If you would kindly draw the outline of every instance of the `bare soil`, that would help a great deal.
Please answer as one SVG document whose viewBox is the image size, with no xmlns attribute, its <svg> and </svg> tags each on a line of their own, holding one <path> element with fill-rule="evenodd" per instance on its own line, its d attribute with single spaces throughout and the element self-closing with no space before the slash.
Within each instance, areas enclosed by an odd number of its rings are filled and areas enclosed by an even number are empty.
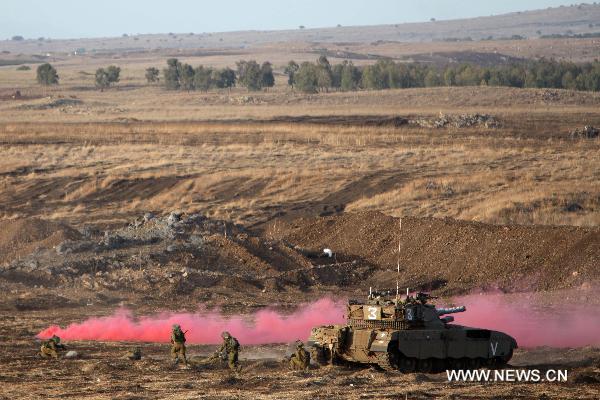
<svg viewBox="0 0 600 400">
<path fill-rule="evenodd" d="M 1 323 L 0 331 L 4 339 L 0 347 L 0 398 L 37 399 L 41 398 L 112 399 L 187 399 L 191 398 L 214 399 L 278 399 L 282 398 L 309 399 L 347 398 L 352 399 L 378 398 L 438 399 L 538 399 L 542 398 L 563 399 L 597 399 L 600 394 L 600 350 L 591 348 L 575 349 L 557 349 L 541 348 L 516 351 L 510 368 L 539 369 L 543 374 L 547 369 L 568 369 L 568 381 L 564 383 L 502 383 L 448 382 L 445 374 L 407 374 L 385 372 L 366 367 L 312 367 L 308 373 L 290 371 L 280 362 L 289 350 L 287 345 L 243 346 L 240 354 L 243 373 L 233 375 L 223 366 L 192 368 L 174 367 L 169 357 L 169 347 L 165 344 L 135 343 L 69 342 L 67 348 L 78 352 L 78 359 L 43 360 L 36 353 L 40 343 L 33 336 L 50 320 L 64 324 L 78 320 L 82 314 L 96 314 L 99 310 L 91 307 L 55 311 L 21 312 L 17 318 L 11 313 L 0 313 Z M 188 355 L 206 357 L 214 351 L 214 346 L 189 345 Z M 123 357 L 132 346 L 141 346 L 143 357 L 141 361 L 130 361 Z"/>
</svg>

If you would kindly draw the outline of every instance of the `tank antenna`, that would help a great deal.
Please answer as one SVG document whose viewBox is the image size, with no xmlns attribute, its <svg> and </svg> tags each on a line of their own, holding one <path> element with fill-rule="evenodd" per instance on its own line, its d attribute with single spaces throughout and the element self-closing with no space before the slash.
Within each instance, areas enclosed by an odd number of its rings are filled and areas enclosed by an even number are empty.
<svg viewBox="0 0 600 400">
<path fill-rule="evenodd" d="M 400 264 L 400 259 L 401 241 L 400 243 L 402 224 L 402 220 L 400 217 L 400 223 L 399 236 L 398 245 L 397 266 L 396 289 L 396 304 L 398 304 L 399 300 L 399 284 Z"/>
</svg>

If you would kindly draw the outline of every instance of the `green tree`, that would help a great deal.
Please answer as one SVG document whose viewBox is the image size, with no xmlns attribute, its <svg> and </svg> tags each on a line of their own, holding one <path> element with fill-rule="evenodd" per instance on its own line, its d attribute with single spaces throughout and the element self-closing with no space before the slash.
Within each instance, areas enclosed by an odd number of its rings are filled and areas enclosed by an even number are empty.
<svg viewBox="0 0 600 400">
<path fill-rule="evenodd" d="M 332 66 L 331 73 L 331 86 L 336 89 L 341 88 L 342 82 L 342 75 L 344 67 L 344 64 L 348 62 L 346 61 L 345 61 L 341 64 L 336 64 Z"/>
<path fill-rule="evenodd" d="M 148 83 L 152 83 L 157 82 L 160 80 L 159 75 L 159 71 L 156 67 L 151 67 L 146 69 L 145 74 L 145 79 L 146 77 Z"/>
<path fill-rule="evenodd" d="M 434 87 L 441 86 L 442 82 L 442 80 L 438 72 L 433 69 L 430 69 L 425 76 L 424 81 L 425 86 L 428 87 Z"/>
<path fill-rule="evenodd" d="M 56 70 L 52 65 L 48 63 L 43 64 L 39 65 L 36 72 L 36 76 L 37 82 L 43 85 L 56 85 L 59 81 L 59 77 Z"/>
<path fill-rule="evenodd" d="M 261 69 L 260 65 L 254 60 L 248 61 L 242 60 L 236 63 L 237 69 L 238 82 L 249 90 L 253 91 L 260 90 L 262 86 L 261 77 L 262 79 Z"/>
<path fill-rule="evenodd" d="M 215 87 L 220 89 L 225 87 L 224 85 L 222 73 L 223 70 L 215 69 L 211 69 L 210 82 L 209 87 Z"/>
<path fill-rule="evenodd" d="M 261 88 L 269 88 L 274 86 L 275 82 L 271 63 L 267 61 L 261 65 L 260 74 L 260 84 Z"/>
<path fill-rule="evenodd" d="M 111 65 L 106 68 L 106 71 L 108 75 L 109 83 L 111 84 L 119 82 L 120 78 L 120 74 L 121 70 L 120 67 L 114 66 L 115 65 Z"/>
<path fill-rule="evenodd" d="M 195 71 L 193 67 L 188 64 L 179 64 L 179 81 L 181 89 L 189 91 L 194 90 L 195 86 Z"/>
<path fill-rule="evenodd" d="M 299 66 L 294 60 L 290 60 L 284 70 L 284 72 L 288 77 L 288 85 L 292 87 L 292 89 L 293 89 L 295 82 L 295 75 L 297 72 L 299 68 Z"/>
<path fill-rule="evenodd" d="M 341 74 L 340 81 L 340 88 L 344 91 L 350 91 L 355 90 L 358 88 L 361 78 L 361 74 L 359 69 L 354 66 L 352 62 L 344 61 L 342 64 Z"/>
<path fill-rule="evenodd" d="M 325 69 L 330 72 L 331 72 L 331 65 L 326 56 L 325 55 L 321 55 L 317 60 L 317 66 L 321 67 Z"/>
<path fill-rule="evenodd" d="M 212 79 L 213 75 L 213 71 L 211 68 L 207 68 L 203 66 L 200 66 L 196 68 L 194 76 L 194 84 L 196 89 L 203 91 L 208 91 L 214 83 Z"/>
<path fill-rule="evenodd" d="M 234 71 L 228 67 L 226 67 L 220 71 L 220 78 L 219 76 L 220 87 L 229 89 L 234 86 L 235 86 L 236 80 L 236 76 L 235 71 Z"/>
<path fill-rule="evenodd" d="M 332 85 L 332 71 L 330 63 L 325 55 L 321 55 L 317 61 L 317 86 L 320 88 L 318 89 L 327 91 Z"/>
<path fill-rule="evenodd" d="M 444 82 L 446 86 L 455 86 L 456 84 L 456 72 L 453 67 L 447 67 L 446 71 L 444 73 Z"/>
<path fill-rule="evenodd" d="M 318 77 L 318 68 L 314 64 L 307 62 L 303 62 L 300 66 L 298 70 L 295 74 L 295 78 L 296 88 L 301 91 L 307 93 L 316 93 L 318 88 L 317 75 Z"/>
<path fill-rule="evenodd" d="M 104 68 L 100 68 L 96 70 L 95 77 L 95 85 L 102 91 L 110 86 L 109 77 L 108 73 Z"/>
<path fill-rule="evenodd" d="M 364 89 L 374 90 L 378 90 L 385 89 L 389 87 L 388 82 L 388 75 L 379 62 L 374 65 L 366 66 L 363 70 L 362 76 L 361 85 Z"/>
<path fill-rule="evenodd" d="M 176 58 L 172 58 L 167 60 L 167 68 L 163 69 L 163 74 L 165 86 L 168 90 L 176 90 L 180 88 L 180 69 L 181 64 Z"/>
<path fill-rule="evenodd" d="M 105 89 L 110 87 L 110 85 L 119 81 L 120 72 L 120 68 L 116 66 L 112 65 L 106 68 L 100 68 L 96 70 L 95 77 L 95 85 L 103 91 Z"/>
<path fill-rule="evenodd" d="M 563 75 L 561 84 L 563 88 L 568 89 L 576 89 L 576 79 L 570 71 L 568 71 Z"/>
</svg>

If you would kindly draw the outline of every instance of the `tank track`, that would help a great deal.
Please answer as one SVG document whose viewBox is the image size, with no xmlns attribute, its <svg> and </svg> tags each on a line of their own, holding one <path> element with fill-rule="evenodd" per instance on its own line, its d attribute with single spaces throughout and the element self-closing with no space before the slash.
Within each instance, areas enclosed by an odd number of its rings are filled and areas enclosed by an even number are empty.
<svg viewBox="0 0 600 400">
<path fill-rule="evenodd" d="M 315 362 L 320 366 L 324 366 L 329 364 L 328 354 L 328 349 L 325 349 L 321 347 L 311 347 L 310 352 L 311 360 Z"/>
<path fill-rule="evenodd" d="M 377 365 L 381 368 L 386 371 L 398 371 L 398 369 L 393 363 L 391 354 L 387 352 L 381 352 L 383 353 L 379 353 L 375 354 L 375 357 Z"/>
</svg>

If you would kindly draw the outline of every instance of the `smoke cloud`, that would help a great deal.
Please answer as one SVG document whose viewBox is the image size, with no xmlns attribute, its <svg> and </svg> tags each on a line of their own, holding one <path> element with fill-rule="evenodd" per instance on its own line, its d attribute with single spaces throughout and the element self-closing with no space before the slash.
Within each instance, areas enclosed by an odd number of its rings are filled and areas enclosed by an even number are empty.
<svg viewBox="0 0 600 400">
<path fill-rule="evenodd" d="M 345 302 L 335 302 L 329 299 L 322 299 L 301 307 L 295 312 L 286 315 L 270 309 L 265 309 L 247 316 L 224 316 L 218 312 L 202 310 L 194 313 L 164 313 L 136 318 L 131 312 L 125 309 L 118 309 L 113 316 L 90 318 L 80 323 L 74 323 L 64 328 L 52 325 L 38 334 L 38 338 L 47 338 L 55 334 L 67 340 L 134 341 L 157 342 L 169 342 L 172 324 L 180 324 L 183 330 L 188 330 L 186 336 L 189 343 L 202 344 L 216 344 L 221 342 L 220 332 L 228 331 L 244 344 L 288 343 L 298 339 L 306 340 L 313 326 L 344 323 Z M 483 294 L 466 296 L 456 299 L 456 304 L 467 305 L 467 312 L 454 314 L 456 324 L 502 331 L 516 338 L 520 347 L 550 346 L 555 347 L 576 347 L 600 345 L 600 310 L 595 307 L 576 304 L 561 303 L 543 307 L 524 295 Z"/>
<path fill-rule="evenodd" d="M 467 295 L 456 300 L 458 303 L 467 305 L 467 312 L 454 314 L 456 323 L 463 325 L 502 331 L 514 337 L 520 347 L 534 347 L 538 346 L 561 347 L 572 347 L 595 346 L 600 345 L 600 310 L 597 306 L 571 301 L 554 304 L 540 304 L 527 294 L 512 295 L 497 294 Z"/>
<path fill-rule="evenodd" d="M 294 313 L 285 315 L 270 309 L 265 309 L 248 316 L 226 316 L 214 311 L 199 311 L 195 313 L 165 313 L 137 318 L 127 309 L 118 309 L 113 316 L 90 318 L 80 323 L 74 323 L 64 328 L 54 325 L 37 334 L 40 339 L 48 338 L 55 334 L 66 340 L 131 341 L 154 342 L 166 342 L 170 340 L 171 328 L 173 324 L 179 324 L 184 331 L 188 330 L 186 337 L 188 343 L 203 344 L 216 344 L 222 341 L 221 332 L 228 331 L 242 343 L 248 344 L 284 343 L 309 338 L 311 327 L 344 322 L 345 307 L 343 303 L 337 303 L 329 299 L 321 299 L 301 307 Z"/>
</svg>

